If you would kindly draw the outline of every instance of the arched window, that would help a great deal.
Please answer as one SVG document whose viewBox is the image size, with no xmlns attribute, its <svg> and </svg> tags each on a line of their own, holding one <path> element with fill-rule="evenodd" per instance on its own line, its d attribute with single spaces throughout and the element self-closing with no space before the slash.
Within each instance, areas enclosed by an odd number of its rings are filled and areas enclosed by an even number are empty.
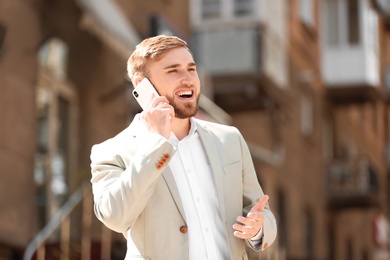
<svg viewBox="0 0 390 260">
<path fill-rule="evenodd" d="M 67 70 L 66 72 L 68 53 L 68 48 L 65 42 L 58 38 L 52 38 L 46 42 L 41 48 L 39 52 L 39 59 L 40 69 L 46 71 L 53 77 L 58 80 L 63 80 L 66 78 Z"/>
<path fill-rule="evenodd" d="M 76 101 L 77 97 L 74 88 L 68 81 L 66 68 L 67 66 L 68 48 L 65 42 L 57 38 L 51 38 L 44 43 L 40 49 L 38 54 L 39 68 L 39 76 L 36 89 L 36 100 L 38 132 L 37 141 L 37 152 L 35 158 L 35 165 L 34 178 L 38 188 L 37 200 L 39 208 L 41 224 L 43 225 L 62 204 L 69 194 L 70 172 L 74 172 L 76 151 L 75 148 L 77 120 L 76 119 Z"/>
</svg>

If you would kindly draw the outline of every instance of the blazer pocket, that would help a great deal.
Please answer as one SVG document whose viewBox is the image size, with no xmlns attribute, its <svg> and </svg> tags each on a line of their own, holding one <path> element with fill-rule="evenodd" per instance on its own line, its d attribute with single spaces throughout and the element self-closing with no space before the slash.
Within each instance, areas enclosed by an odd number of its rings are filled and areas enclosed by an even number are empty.
<svg viewBox="0 0 390 260">
<path fill-rule="evenodd" d="M 233 174 L 237 174 L 241 172 L 240 162 L 236 162 L 226 165 L 223 166 L 223 170 L 225 175 Z"/>
</svg>

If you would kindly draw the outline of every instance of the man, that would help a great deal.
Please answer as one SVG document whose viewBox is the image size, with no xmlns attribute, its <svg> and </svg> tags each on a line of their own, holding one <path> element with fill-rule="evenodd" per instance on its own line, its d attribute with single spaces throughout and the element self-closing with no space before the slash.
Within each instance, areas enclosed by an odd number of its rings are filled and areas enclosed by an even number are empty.
<svg viewBox="0 0 390 260">
<path fill-rule="evenodd" d="M 264 195 L 258 182 L 247 144 L 240 133 L 236 128 L 199 120 L 194 118 L 197 112 L 200 93 L 200 83 L 195 62 L 186 42 L 176 37 L 166 36 L 156 36 L 145 40 L 138 45 L 128 61 L 128 73 L 135 87 L 146 77 L 150 80 L 160 95 L 154 98 L 149 107 L 135 117 L 130 126 L 113 138 L 93 147 L 91 155 L 92 182 L 96 215 L 106 226 L 115 231 L 123 233 L 127 240 L 127 250 L 126 259 L 180 260 L 187 259 L 196 260 L 247 259 L 245 244 L 257 251 L 265 250 L 276 238 L 276 222 L 267 202 L 268 196 Z M 250 209 L 248 214 L 243 213 L 244 208 Z"/>
</svg>

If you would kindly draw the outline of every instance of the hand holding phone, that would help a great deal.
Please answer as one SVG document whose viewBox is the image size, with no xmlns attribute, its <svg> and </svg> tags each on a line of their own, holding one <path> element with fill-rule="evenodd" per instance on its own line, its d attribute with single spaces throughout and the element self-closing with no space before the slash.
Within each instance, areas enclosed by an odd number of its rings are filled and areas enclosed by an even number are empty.
<svg viewBox="0 0 390 260">
<path fill-rule="evenodd" d="M 150 81 L 145 77 L 135 88 L 132 92 L 133 95 L 143 110 L 149 110 L 149 113 L 144 113 L 142 117 L 145 124 L 147 128 L 150 132 L 154 132 L 160 134 L 168 139 L 170 135 L 171 130 L 171 126 L 170 122 L 174 115 L 174 108 L 169 105 L 167 98 L 163 96 L 161 97 Z M 155 102 L 155 104 L 152 103 Z"/>
<path fill-rule="evenodd" d="M 157 91 L 151 82 L 146 78 L 144 78 L 135 88 L 132 92 L 133 95 L 143 110 L 146 110 L 151 104 L 154 98 L 159 96 L 159 95 Z"/>
</svg>

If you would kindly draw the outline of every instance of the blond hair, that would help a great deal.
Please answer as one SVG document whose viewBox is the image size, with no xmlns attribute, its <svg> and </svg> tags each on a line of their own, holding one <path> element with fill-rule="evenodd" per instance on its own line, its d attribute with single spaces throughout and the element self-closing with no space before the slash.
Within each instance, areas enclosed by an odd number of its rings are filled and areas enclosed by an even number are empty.
<svg viewBox="0 0 390 260">
<path fill-rule="evenodd" d="M 160 35 L 153 37 L 147 38 L 137 45 L 134 51 L 128 60 L 127 65 L 127 69 L 128 75 L 134 85 L 134 77 L 139 76 L 150 78 L 150 73 L 148 69 L 148 65 L 150 61 L 157 61 L 161 59 L 168 51 L 172 49 L 181 47 L 185 48 L 192 54 L 188 46 L 187 42 L 175 36 Z"/>
</svg>

